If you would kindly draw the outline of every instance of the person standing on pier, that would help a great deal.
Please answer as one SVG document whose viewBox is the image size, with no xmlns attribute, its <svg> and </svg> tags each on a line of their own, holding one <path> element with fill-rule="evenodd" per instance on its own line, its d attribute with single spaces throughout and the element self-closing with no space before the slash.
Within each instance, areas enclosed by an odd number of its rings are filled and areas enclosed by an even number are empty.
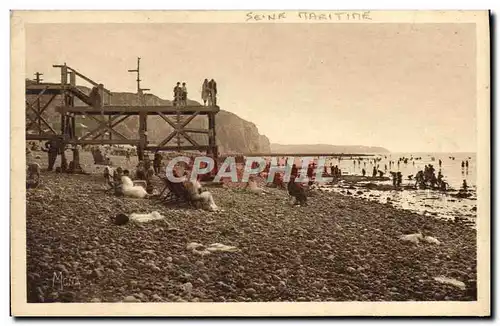
<svg viewBox="0 0 500 326">
<path fill-rule="evenodd" d="M 217 102 L 217 85 L 214 79 L 211 79 L 208 83 L 208 87 L 210 95 L 209 98 L 209 106 L 215 106 Z"/>
<path fill-rule="evenodd" d="M 89 98 L 93 108 L 97 110 L 101 108 L 101 96 L 99 92 L 99 88 L 98 86 L 94 86 L 91 91 L 89 95 Z"/>
<path fill-rule="evenodd" d="M 210 93 L 208 85 L 209 84 L 208 79 L 205 79 L 202 85 L 202 92 L 201 94 L 204 105 L 205 107 L 207 104 L 207 100 L 209 99 Z"/>
<path fill-rule="evenodd" d="M 173 90 L 174 94 L 174 103 L 173 101 L 174 106 L 179 106 L 181 101 L 182 90 L 180 86 L 180 82 L 177 82 L 177 83 Z"/>
<path fill-rule="evenodd" d="M 187 106 L 187 96 L 188 92 L 187 91 L 187 87 L 185 82 L 182 83 L 181 94 L 181 102 L 183 106 Z"/>
</svg>

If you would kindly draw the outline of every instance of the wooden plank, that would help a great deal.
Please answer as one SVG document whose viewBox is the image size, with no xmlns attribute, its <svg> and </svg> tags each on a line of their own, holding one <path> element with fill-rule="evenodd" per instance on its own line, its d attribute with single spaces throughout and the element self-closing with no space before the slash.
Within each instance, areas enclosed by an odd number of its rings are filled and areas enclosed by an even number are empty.
<svg viewBox="0 0 500 326">
<path fill-rule="evenodd" d="M 200 145 L 193 139 L 184 131 L 183 130 L 179 130 L 178 133 L 183 136 L 186 140 L 194 146 L 195 146 L 199 147 Z"/>
<path fill-rule="evenodd" d="M 147 146 L 146 149 L 149 150 L 156 151 L 154 150 L 163 151 L 179 151 L 190 150 L 203 151 L 207 151 L 209 148 L 209 146 L 160 146 Z"/>
<path fill-rule="evenodd" d="M 67 141 L 67 143 L 72 144 L 79 144 L 86 145 L 84 144 L 93 145 L 127 145 L 125 144 L 132 145 L 138 145 L 141 141 L 138 139 L 103 139 L 87 140 L 83 140 L 71 139 Z"/>
<path fill-rule="evenodd" d="M 162 140 L 158 146 L 160 146 L 160 147 L 166 144 L 176 136 L 178 132 L 175 130 L 173 131 L 163 140 Z"/>
<path fill-rule="evenodd" d="M 171 120 L 161 112 L 157 112 L 159 116 L 173 128 L 176 130 L 177 128 L 178 130 L 178 126 Z"/>
<path fill-rule="evenodd" d="M 124 121 L 130 117 L 128 116 L 123 116 L 119 119 L 117 119 L 121 116 L 116 116 L 114 117 L 108 121 L 109 123 L 110 128 L 113 128 Z M 103 128 L 101 131 L 92 137 L 92 139 L 96 139 L 102 135 L 105 131 Z M 110 132 L 110 136 L 112 135 Z M 118 121 L 115 121 L 116 120 Z"/>
<path fill-rule="evenodd" d="M 96 121 L 99 125 L 95 128 L 87 133 L 83 136 L 78 139 L 80 140 L 84 140 L 89 137 L 93 135 L 96 132 L 98 132 L 102 130 L 106 130 L 110 132 L 115 134 L 122 139 L 128 139 L 128 138 L 119 132 L 109 127 L 109 126 L 106 121 L 101 120 L 93 116 L 89 117 Z"/>
<path fill-rule="evenodd" d="M 94 86 L 98 86 L 100 84 L 92 80 L 86 76 L 79 72 L 69 66 L 65 65 L 53 65 L 54 68 L 65 68 L 69 71 L 73 72 L 74 74 L 88 82 Z M 108 94 L 112 96 L 112 92 L 109 90 L 105 88 L 102 89 Z"/>
<path fill-rule="evenodd" d="M 25 140 L 48 140 L 53 139 L 56 134 L 48 133 L 44 133 L 46 134 L 26 134 Z"/>
<path fill-rule="evenodd" d="M 93 108 L 86 106 L 77 106 L 73 107 L 65 106 L 60 106 L 55 109 L 61 113 L 71 113 L 87 115 L 97 115 L 101 114 L 108 115 L 137 115 L 141 113 L 145 113 L 148 115 L 159 115 L 159 112 L 165 115 L 176 115 L 179 111 L 181 115 L 192 114 L 202 114 L 216 113 L 220 111 L 219 107 L 191 106 L 184 107 L 162 106 L 118 106 L 115 105 L 111 106 L 103 106 L 102 110 L 96 110 Z"/>
<path fill-rule="evenodd" d="M 189 128 L 185 128 L 181 130 L 185 131 L 183 132 L 194 133 L 209 134 L 210 131 L 206 129 L 201 129 Z"/>
<path fill-rule="evenodd" d="M 181 128 L 183 128 L 187 126 L 195 117 L 199 115 L 199 112 L 195 112 L 182 123 Z"/>
</svg>

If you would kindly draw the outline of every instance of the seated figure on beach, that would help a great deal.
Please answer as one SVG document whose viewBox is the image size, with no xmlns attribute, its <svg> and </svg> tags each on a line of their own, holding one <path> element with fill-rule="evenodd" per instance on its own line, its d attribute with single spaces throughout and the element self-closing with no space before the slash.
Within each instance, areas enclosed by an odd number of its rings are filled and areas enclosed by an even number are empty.
<svg viewBox="0 0 500 326">
<path fill-rule="evenodd" d="M 121 183 L 123 195 L 127 197 L 138 198 L 145 198 L 148 194 L 145 189 L 141 186 L 135 186 L 133 181 L 128 177 L 128 176 L 124 175 L 121 178 Z"/>
<path fill-rule="evenodd" d="M 267 193 L 264 189 L 260 188 L 255 180 L 254 176 L 250 176 L 249 179 L 244 188 L 245 190 L 249 190 L 251 193 L 258 194 L 265 194 Z"/>
<path fill-rule="evenodd" d="M 208 191 L 204 191 L 201 185 L 198 180 L 189 180 L 184 182 L 184 186 L 190 195 L 192 200 L 201 204 L 201 208 L 205 210 L 212 211 L 218 211 L 219 209 L 215 203 L 212 194 Z"/>
</svg>

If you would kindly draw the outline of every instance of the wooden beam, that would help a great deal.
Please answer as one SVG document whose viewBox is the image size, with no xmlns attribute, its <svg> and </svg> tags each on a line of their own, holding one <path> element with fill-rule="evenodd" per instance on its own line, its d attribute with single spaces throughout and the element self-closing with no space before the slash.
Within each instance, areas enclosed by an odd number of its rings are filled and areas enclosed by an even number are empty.
<svg viewBox="0 0 500 326">
<path fill-rule="evenodd" d="M 97 110 L 91 107 L 85 106 L 77 106 L 73 107 L 67 106 L 60 106 L 56 108 L 57 111 L 64 114 L 69 113 L 84 115 L 100 115 L 101 113 L 105 115 L 139 115 L 140 113 L 144 113 L 148 115 L 159 115 L 160 112 L 165 115 L 177 115 L 177 111 L 182 115 L 190 114 L 203 115 L 211 113 L 217 113 L 220 111 L 219 107 L 191 106 L 182 107 L 164 106 L 126 106 L 111 105 L 107 106 L 103 106 L 102 110 Z"/>
<path fill-rule="evenodd" d="M 45 92 L 46 91 L 48 90 L 48 87 L 43 88 L 40 92 L 39 92 L 37 96 L 32 102 L 33 103 L 29 103 L 27 99 L 25 100 L 27 105 L 28 105 L 28 107 L 33 109 L 33 105 L 37 102 L 37 100 L 41 98 Z"/>
<path fill-rule="evenodd" d="M 122 139 L 128 139 L 127 137 L 115 130 L 109 127 L 108 122 L 106 121 L 101 120 L 93 116 L 89 116 L 91 118 L 99 123 L 99 125 L 95 128 L 83 136 L 78 139 L 80 140 L 84 140 L 92 135 L 92 134 L 101 130 L 107 130 L 115 134 Z"/>
<path fill-rule="evenodd" d="M 199 112 L 196 112 L 191 115 L 191 116 L 187 118 L 181 126 L 181 128 L 183 128 L 187 126 L 195 117 L 199 115 Z"/>
<path fill-rule="evenodd" d="M 203 151 L 207 151 L 209 147 L 209 146 L 160 146 L 155 146 L 151 145 L 153 146 L 147 146 L 146 149 L 156 151 L 154 150 L 163 151 L 177 151 L 190 150 Z"/>
<path fill-rule="evenodd" d="M 35 122 L 40 121 L 44 123 L 46 127 L 47 127 L 55 134 L 57 133 L 56 132 L 48 122 L 42 117 L 42 113 L 47 109 L 50 104 L 54 100 L 57 95 L 53 95 L 50 99 L 39 111 L 30 106 L 30 109 L 34 111 L 36 115 L 35 119 L 30 119 L 32 118 L 28 116 L 28 117 L 31 121 L 27 127 L 26 128 L 26 129 L 30 129 L 32 124 L 34 124 L 38 126 Z M 39 133 L 43 131 L 39 129 Z"/>
<path fill-rule="evenodd" d="M 178 130 L 176 130 L 172 131 L 164 140 L 162 140 L 158 146 L 160 147 L 166 144 L 176 136 L 178 132 L 176 131 Z"/>
<path fill-rule="evenodd" d="M 178 133 L 183 136 L 186 140 L 194 146 L 195 146 L 199 147 L 200 145 L 185 132 L 183 130 L 179 130 Z"/>
<path fill-rule="evenodd" d="M 139 139 L 111 139 L 113 140 L 106 139 L 84 140 L 73 139 L 69 139 L 66 143 L 72 144 L 93 145 L 127 145 L 125 144 L 132 145 L 137 145 L 141 142 L 140 141 Z"/>
<path fill-rule="evenodd" d="M 209 134 L 209 130 L 203 129 L 186 128 L 183 128 L 185 129 L 181 129 L 185 132 L 194 133 Z"/>
<path fill-rule="evenodd" d="M 25 139 L 28 140 L 49 140 L 54 138 L 57 134 L 54 134 L 51 133 L 47 134 L 26 134 Z"/>
<path fill-rule="evenodd" d="M 110 128 L 113 128 L 124 121 L 131 116 L 123 116 L 119 119 L 120 116 L 116 116 L 114 117 L 108 121 Z M 92 139 L 95 139 L 101 136 L 105 130 L 100 130 L 102 131 L 92 137 Z M 114 120 L 118 120 L 118 121 L 113 122 Z M 110 135 L 111 137 L 111 132 Z"/>
<path fill-rule="evenodd" d="M 99 84 L 81 73 L 70 67 L 65 65 L 53 65 L 54 68 L 61 68 L 65 67 L 68 71 L 70 71 L 74 72 L 74 74 L 88 82 L 94 86 L 98 86 Z M 105 88 L 102 89 L 108 94 L 112 96 L 113 95 L 111 91 Z"/>
<path fill-rule="evenodd" d="M 157 111 L 159 112 L 157 112 L 160 117 L 165 121 L 173 128 L 176 130 L 178 129 L 178 128 L 177 124 L 176 124 L 161 112 Z"/>
</svg>

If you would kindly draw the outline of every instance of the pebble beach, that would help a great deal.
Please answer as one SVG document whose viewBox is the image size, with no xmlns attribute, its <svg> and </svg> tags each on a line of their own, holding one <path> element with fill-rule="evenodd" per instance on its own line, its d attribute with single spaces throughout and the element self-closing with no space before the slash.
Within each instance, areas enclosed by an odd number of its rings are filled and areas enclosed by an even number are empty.
<svg viewBox="0 0 500 326">
<path fill-rule="evenodd" d="M 235 186 L 209 189 L 221 211 L 213 212 L 167 205 L 156 199 L 134 199 L 117 197 L 104 191 L 106 187 L 100 174 L 70 175 L 43 171 L 41 186 L 27 190 L 27 272 L 28 302 L 254 302 L 287 301 L 466 301 L 476 300 L 476 231 L 460 222 L 433 218 L 384 204 L 335 192 L 311 191 L 307 207 L 292 206 L 286 190 L 266 188 L 267 194 L 254 194 Z M 163 219 L 142 223 L 133 221 L 121 226 L 113 224 L 109 218 L 118 214 L 146 214 L 154 211 L 160 213 Z M 419 232 L 436 238 L 439 243 L 403 241 L 400 237 Z M 201 255 L 192 245 L 209 247 L 212 243 L 232 247 L 231 251 L 214 251 Z"/>
</svg>

